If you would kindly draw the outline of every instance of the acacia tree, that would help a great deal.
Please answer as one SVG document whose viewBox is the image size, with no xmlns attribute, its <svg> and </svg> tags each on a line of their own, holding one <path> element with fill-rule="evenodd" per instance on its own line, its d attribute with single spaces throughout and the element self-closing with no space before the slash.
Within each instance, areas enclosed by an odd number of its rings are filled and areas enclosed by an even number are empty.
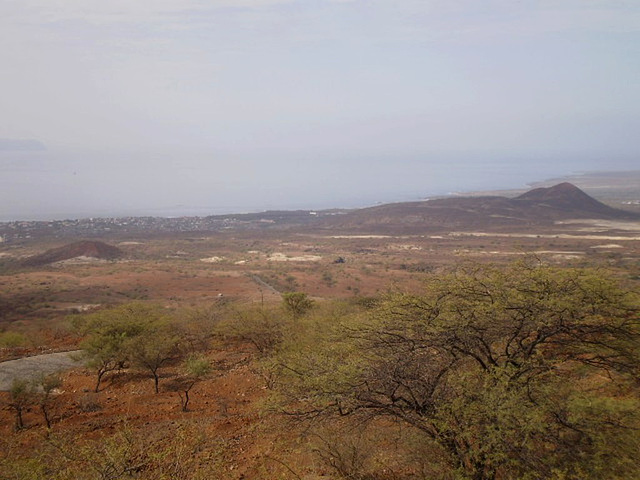
<svg viewBox="0 0 640 480">
<path fill-rule="evenodd" d="M 106 310 L 84 317 L 81 325 L 76 328 L 87 336 L 81 344 L 88 366 L 95 370 L 97 377 L 94 391 L 98 393 L 104 374 L 125 368 L 131 359 L 131 350 L 130 345 L 135 338 L 143 334 L 148 327 L 162 318 L 162 314 L 157 307 L 137 303 L 133 303 Z"/>
<path fill-rule="evenodd" d="M 292 400 L 288 408 L 300 415 L 338 414 L 394 417 L 419 430 L 438 454 L 432 459 L 452 474 L 479 480 L 502 478 L 628 478 L 639 473 L 634 460 L 640 452 L 638 439 L 638 385 L 634 382 L 640 370 L 640 324 L 637 299 L 599 271 L 553 269 L 527 260 L 503 269 L 495 267 L 460 267 L 449 275 L 431 278 L 422 295 L 391 294 L 372 317 L 346 325 L 333 337 L 315 338 L 304 345 L 311 348 L 302 355 L 294 344 L 302 340 L 294 337 L 281 351 L 280 390 Z"/>
<path fill-rule="evenodd" d="M 61 386 L 62 382 L 60 378 L 57 374 L 51 374 L 32 381 L 25 379 L 13 379 L 9 392 L 8 407 L 14 411 L 15 415 L 15 431 L 22 430 L 25 426 L 23 416 L 24 411 L 30 407 L 37 405 L 42 413 L 46 424 L 47 428 L 51 428 L 51 418 L 50 413 L 51 403 L 51 398 L 53 391 Z"/>
<path fill-rule="evenodd" d="M 263 356 L 272 352 L 279 344 L 288 325 L 288 321 L 283 316 L 279 310 L 262 307 L 250 308 L 243 306 L 230 311 L 228 318 L 217 325 L 215 332 L 223 337 L 249 341 L 257 350 Z"/>
<path fill-rule="evenodd" d="M 9 392 L 9 397 L 8 406 L 15 412 L 15 430 L 17 431 L 22 430 L 25 426 L 24 424 L 23 413 L 33 401 L 33 391 L 32 387 L 28 381 L 24 379 L 13 379 Z"/>
<path fill-rule="evenodd" d="M 183 412 L 187 412 L 190 399 L 190 393 L 193 387 L 207 376 L 212 370 L 211 363 L 203 355 L 191 354 L 183 362 L 182 367 L 184 375 L 174 380 L 171 387 L 174 391 L 177 391 L 181 402 L 181 408 Z"/>
<path fill-rule="evenodd" d="M 178 344 L 178 337 L 174 333 L 168 323 L 157 321 L 146 325 L 143 335 L 138 335 L 132 338 L 127 347 L 129 356 L 134 364 L 150 372 L 154 381 L 154 389 L 156 394 L 159 393 L 160 368 L 176 356 Z"/>
<path fill-rule="evenodd" d="M 309 298 L 307 294 L 303 292 L 290 292 L 282 294 L 282 303 L 285 310 L 295 318 L 299 318 L 310 310 L 314 305 L 313 300 Z"/>
<path fill-rule="evenodd" d="M 51 429 L 51 415 L 50 411 L 52 406 L 52 397 L 56 389 L 60 388 L 62 384 L 62 380 L 59 375 L 54 373 L 49 375 L 43 376 L 38 379 L 35 385 L 38 392 L 38 402 L 46 424 L 47 428 Z"/>
</svg>

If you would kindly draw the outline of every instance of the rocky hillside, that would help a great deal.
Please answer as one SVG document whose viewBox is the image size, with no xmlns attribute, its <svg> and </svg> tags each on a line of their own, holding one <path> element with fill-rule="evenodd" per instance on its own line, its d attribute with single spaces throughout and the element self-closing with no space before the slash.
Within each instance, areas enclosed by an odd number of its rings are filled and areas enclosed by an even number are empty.
<svg viewBox="0 0 640 480">
<path fill-rule="evenodd" d="M 22 266 L 41 266 L 72 259 L 79 258 L 90 258 L 102 260 L 114 260 L 123 256 L 123 252 L 116 247 L 99 241 L 78 241 L 64 246 L 48 250 L 42 254 L 30 257 L 22 261 Z"/>
</svg>

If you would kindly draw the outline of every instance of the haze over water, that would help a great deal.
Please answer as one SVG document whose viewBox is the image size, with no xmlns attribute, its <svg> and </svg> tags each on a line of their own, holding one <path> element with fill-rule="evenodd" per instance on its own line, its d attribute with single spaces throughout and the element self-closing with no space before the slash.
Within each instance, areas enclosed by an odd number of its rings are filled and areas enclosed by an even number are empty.
<svg viewBox="0 0 640 480">
<path fill-rule="evenodd" d="M 14 203 L 4 203 L 0 221 L 23 220 L 44 220 L 95 217 L 130 216 L 196 216 L 276 210 L 339 208 L 352 208 L 397 201 L 409 201 L 456 192 L 517 188 L 523 187 L 530 183 L 589 169 L 585 162 L 575 162 L 572 169 L 565 164 L 550 165 L 533 159 L 529 162 L 516 162 L 512 159 L 479 161 L 472 158 L 450 158 L 435 166 L 420 159 L 382 159 L 378 162 L 364 161 L 356 167 L 336 161 L 335 165 L 293 180 L 295 185 L 283 185 L 278 176 L 284 172 L 252 168 L 246 172 L 234 171 L 234 166 L 212 170 L 175 166 L 175 169 L 156 170 L 146 162 L 138 161 L 130 165 L 118 159 L 110 160 L 108 170 L 83 167 L 81 162 L 46 152 L 22 156 L 20 169 L 3 174 L 2 185 L 20 190 L 13 195 L 21 201 Z M 45 159 L 56 162 L 56 168 L 34 167 Z M 179 183 L 187 181 L 190 189 Z"/>
<path fill-rule="evenodd" d="M 0 221 L 134 215 L 201 215 L 279 209 L 353 207 L 474 190 L 517 188 L 552 177 L 598 170 L 637 170 L 640 163 L 640 4 L 634 1 L 578 0 L 491 2 L 427 0 L 194 0 L 84 1 L 25 0 L 0 4 L 0 66 Z"/>
</svg>

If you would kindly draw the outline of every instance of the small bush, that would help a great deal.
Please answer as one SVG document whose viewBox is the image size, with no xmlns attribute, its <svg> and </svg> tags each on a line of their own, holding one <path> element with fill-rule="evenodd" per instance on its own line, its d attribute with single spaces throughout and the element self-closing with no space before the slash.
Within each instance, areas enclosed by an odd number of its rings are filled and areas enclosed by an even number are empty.
<svg viewBox="0 0 640 480">
<path fill-rule="evenodd" d="M 79 403 L 79 407 L 81 411 L 85 413 L 94 412 L 101 410 L 102 406 L 99 401 L 98 396 L 95 392 L 87 392 L 80 398 Z"/>
<path fill-rule="evenodd" d="M 6 331 L 1 333 L 0 334 L 0 348 L 10 348 L 19 347 L 23 346 L 27 344 L 27 338 L 22 334 L 17 332 L 11 331 Z"/>
</svg>

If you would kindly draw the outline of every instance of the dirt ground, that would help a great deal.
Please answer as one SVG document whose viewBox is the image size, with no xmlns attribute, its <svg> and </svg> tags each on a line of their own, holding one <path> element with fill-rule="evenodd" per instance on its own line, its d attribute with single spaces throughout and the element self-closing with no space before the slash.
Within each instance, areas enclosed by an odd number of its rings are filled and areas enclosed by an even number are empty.
<svg viewBox="0 0 640 480">
<path fill-rule="evenodd" d="M 31 354 L 73 349 L 79 339 L 69 332 L 68 326 L 74 315 L 114 305 L 135 301 L 155 303 L 173 311 L 210 306 L 222 301 L 278 303 L 282 292 L 304 291 L 316 300 L 373 296 L 395 289 L 419 289 L 426 273 L 435 273 L 456 263 L 468 261 L 501 263 L 529 254 L 551 263 L 579 266 L 586 265 L 603 267 L 619 271 L 622 278 L 640 276 L 640 224 L 598 225 L 594 222 L 566 223 L 551 231 L 475 232 L 443 232 L 439 234 L 400 236 L 280 232 L 256 235 L 250 232 L 213 234 L 205 236 L 178 235 L 161 237 L 110 240 L 125 252 L 124 260 L 109 262 L 67 262 L 29 269 L 12 268 L 9 263 L 0 264 L 0 334 L 7 329 L 26 338 L 21 342 L 4 342 L 0 335 L 0 361 Z M 22 245 L 0 244 L 2 259 L 15 259 L 40 253 L 59 244 L 36 240 Z"/>
<path fill-rule="evenodd" d="M 165 237 L 120 239 L 115 243 L 126 253 L 125 259 L 113 262 L 68 262 L 32 269 L 3 268 L 0 274 L 0 360 L 77 348 L 80 339 L 70 326 L 77 315 L 114 305 L 135 301 L 158 304 L 179 315 L 192 309 L 213 307 L 221 302 L 278 304 L 284 291 L 304 291 L 315 300 L 376 296 L 389 290 L 419 290 L 426 274 L 439 272 L 458 262 L 506 262 L 530 253 L 549 263 L 573 266 L 600 266 L 611 270 L 626 282 L 640 279 L 640 238 L 638 225 L 601 226 L 580 224 L 562 225 L 554 232 L 443 232 L 439 234 L 403 236 L 320 235 L 285 232 L 257 236 L 250 233 L 224 233 L 201 236 L 174 235 Z M 296 457 L 296 435 L 283 433 L 284 417 L 265 413 L 264 403 L 268 393 L 267 382 L 256 367 L 257 352 L 250 344 L 230 343 L 213 347 L 207 354 L 215 368 L 213 375 L 195 386 L 190 411 L 182 413 L 178 394 L 167 387 L 178 374 L 176 365 L 163 371 L 158 395 L 154 393 L 152 378 L 131 370 L 109 375 L 99 393 L 93 393 L 95 373 L 83 367 L 64 364 L 63 387 L 55 395 L 53 431 L 90 438 L 101 432 L 117 432 L 124 423 L 143 432 L 191 421 L 210 438 L 220 442 L 219 453 L 225 478 L 297 478 L 286 467 L 288 455 Z M 15 440 L 27 450 L 41 439 L 46 429 L 38 408 L 33 407 L 25 414 L 26 431 L 13 432 L 13 415 L 8 406 L 8 394 L 0 391 L 0 436 Z M 0 245 L 1 259 L 21 258 L 57 245 L 50 241 L 20 245 Z M 0 364 L 0 390 L 15 372 L 11 363 Z M 314 478 L 301 460 L 299 477 Z"/>
<path fill-rule="evenodd" d="M 222 352 L 211 352 L 209 358 L 216 367 L 212 374 L 192 389 L 189 411 L 183 412 L 178 394 L 167 386 L 177 374 L 175 367 L 164 369 L 160 383 L 160 394 L 154 394 L 152 378 L 135 371 L 124 371 L 108 376 L 99 393 L 94 393 L 95 375 L 92 371 L 79 367 L 62 372 L 63 387 L 55 392 L 51 409 L 53 420 L 52 433 L 91 438 L 98 434 L 111 434 L 122 429 L 124 424 L 133 431 L 139 431 L 146 435 L 155 435 L 167 425 L 196 423 L 199 431 L 208 438 L 220 440 L 226 479 L 259 478 L 255 473 L 265 468 L 265 446 L 274 438 L 249 435 L 262 427 L 259 402 L 265 395 L 264 381 L 252 370 L 250 360 L 253 353 L 249 345 L 235 345 Z M 12 413 L 5 407 L 0 413 L 0 434 L 5 438 L 18 435 L 25 449 L 40 442 L 46 429 L 42 415 L 37 407 L 33 405 L 24 416 L 26 430 L 14 434 Z M 0 393 L 0 401 L 6 402 L 8 393 Z"/>
</svg>

